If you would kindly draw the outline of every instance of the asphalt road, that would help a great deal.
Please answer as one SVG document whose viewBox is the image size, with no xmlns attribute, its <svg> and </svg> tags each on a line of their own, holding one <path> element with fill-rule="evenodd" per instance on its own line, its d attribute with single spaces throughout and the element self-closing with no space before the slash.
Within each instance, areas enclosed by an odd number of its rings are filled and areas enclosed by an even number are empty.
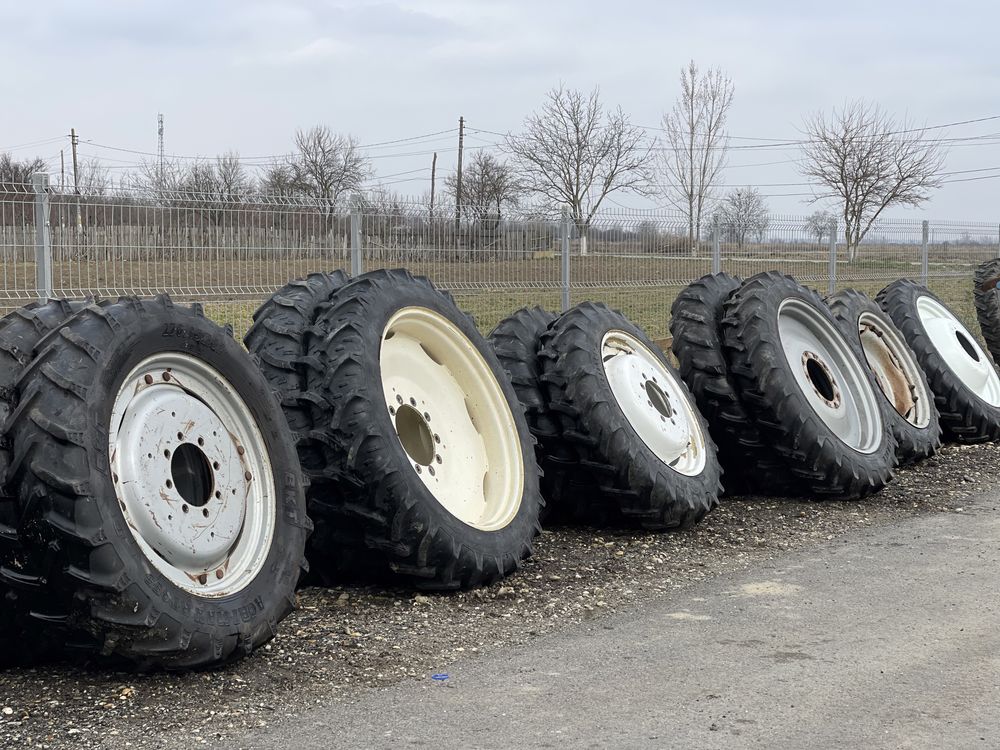
<svg viewBox="0 0 1000 750">
<path fill-rule="evenodd" d="M 1000 497 L 972 498 L 962 511 L 920 517 L 786 557 L 751 571 L 711 579 L 679 596 L 535 641 L 530 647 L 452 666 L 446 685 L 427 679 L 368 694 L 354 703 L 325 705 L 238 742 L 226 741 L 226 748 L 442 747 L 903 748 L 998 748 L 1000 737 Z"/>
</svg>

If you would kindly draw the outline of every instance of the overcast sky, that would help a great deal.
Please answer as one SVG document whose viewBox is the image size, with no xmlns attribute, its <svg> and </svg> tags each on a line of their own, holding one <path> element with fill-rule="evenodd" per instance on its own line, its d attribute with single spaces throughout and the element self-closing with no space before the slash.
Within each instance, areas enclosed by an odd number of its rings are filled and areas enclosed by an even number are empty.
<svg viewBox="0 0 1000 750">
<path fill-rule="evenodd" d="M 74 126 L 81 137 L 80 153 L 123 169 L 143 157 L 105 147 L 155 152 L 157 112 L 164 112 L 167 153 L 211 156 L 233 148 L 249 159 L 288 152 L 294 129 L 322 123 L 371 144 L 455 129 L 460 114 L 467 118 L 470 148 L 497 142 L 497 134 L 517 128 L 556 82 L 585 90 L 599 85 L 606 104 L 622 106 L 636 124 L 656 127 L 678 93 L 678 70 L 692 57 L 703 67 L 722 67 L 736 84 L 729 133 L 742 138 L 799 138 L 803 115 L 864 96 L 923 126 L 1000 115 L 1000 10 L 992 3 L 917 4 L 910 2 L 838 2 L 814 8 L 803 2 L 665 2 L 633 0 L 411 0 L 399 2 L 208 2 L 204 0 L 69 2 L 2 2 L 0 13 L 0 150 L 64 135 Z M 955 143 L 946 162 L 948 172 L 993 167 L 998 171 L 954 175 L 948 179 L 999 177 L 945 185 L 923 209 L 895 215 L 1000 221 L 1000 121 L 935 130 L 953 138 L 996 134 L 997 138 Z M 797 193 L 809 192 L 794 165 L 795 149 L 734 150 L 725 183 L 759 185 L 774 213 L 804 213 L 812 210 Z M 417 194 L 427 189 L 432 150 L 439 151 L 439 176 L 455 166 L 455 133 L 368 150 L 380 174 L 399 192 Z M 65 139 L 16 150 L 16 156 L 43 156 L 57 169 Z M 615 195 L 623 206 L 649 206 L 647 201 Z"/>
</svg>

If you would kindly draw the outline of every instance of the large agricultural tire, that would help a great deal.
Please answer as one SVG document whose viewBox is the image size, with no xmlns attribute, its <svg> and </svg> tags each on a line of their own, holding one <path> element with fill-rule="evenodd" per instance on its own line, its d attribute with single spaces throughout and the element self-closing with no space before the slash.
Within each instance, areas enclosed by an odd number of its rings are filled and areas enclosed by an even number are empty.
<svg viewBox="0 0 1000 750">
<path fill-rule="evenodd" d="M 723 484 L 729 494 L 744 492 L 793 495 L 801 491 L 801 486 L 789 472 L 785 463 L 763 439 L 755 422 L 743 405 L 729 369 L 721 337 L 720 325 L 725 302 L 742 284 L 742 279 L 723 273 L 704 275 L 683 289 L 672 304 L 670 325 L 673 352 L 678 361 L 681 376 L 693 395 L 718 447 L 719 459 L 724 471 Z"/>
<path fill-rule="evenodd" d="M 856 499 L 876 492 L 892 479 L 896 441 L 885 425 L 884 407 L 872 384 L 858 348 L 845 337 L 831 311 L 816 292 L 798 284 L 794 279 L 774 271 L 753 275 L 726 303 L 722 331 L 729 361 L 743 401 L 756 418 L 763 435 L 811 491 L 821 497 Z"/>
<path fill-rule="evenodd" d="M 980 264 L 977 268 L 974 280 L 974 301 L 978 321 L 984 341 L 990 354 L 995 362 L 1000 362 L 1000 289 L 996 288 L 1000 280 L 1000 258 L 995 258 Z"/>
<path fill-rule="evenodd" d="M 331 468 L 332 461 L 327 446 L 314 436 L 313 410 L 309 401 L 313 394 L 308 385 L 310 377 L 316 377 L 317 367 L 308 357 L 308 339 L 317 334 L 314 325 L 320 309 L 339 288 L 349 281 L 349 276 L 341 270 L 311 273 L 306 278 L 293 280 L 277 291 L 254 312 L 252 325 L 244 338 L 244 344 L 256 360 L 270 387 L 277 394 L 294 439 L 301 467 L 307 483 L 307 506 L 328 502 L 330 496 L 339 493 L 339 477 Z M 341 575 L 344 564 L 339 558 L 342 537 L 353 532 L 344 526 L 331 527 L 325 523 L 326 514 L 309 511 L 317 520 L 308 547 L 308 559 L 318 561 L 305 583 L 331 583 Z"/>
<path fill-rule="evenodd" d="M 536 306 L 519 309 L 499 323 L 488 336 L 501 364 L 506 370 L 525 413 L 528 426 L 536 441 L 536 455 L 542 472 L 541 487 L 545 504 L 542 517 L 544 521 L 566 497 L 585 488 L 576 485 L 574 477 L 566 468 L 572 457 L 572 451 L 563 438 L 557 417 L 549 411 L 545 390 L 540 378 L 542 373 L 538 353 L 541 337 L 559 315 Z"/>
<path fill-rule="evenodd" d="M 941 443 L 941 431 L 938 412 L 925 375 L 901 332 L 876 302 L 862 292 L 852 289 L 846 289 L 827 298 L 827 303 L 840 324 L 844 333 L 860 347 L 873 383 L 890 408 L 886 411 L 888 424 L 897 442 L 896 456 L 900 464 L 904 465 L 925 459 L 936 453 Z"/>
<path fill-rule="evenodd" d="M 6 491 L 7 475 L 11 460 L 10 443 L 3 429 L 18 402 L 17 382 L 33 357 L 36 347 L 86 303 L 61 300 L 37 301 L 13 311 L 0 320 L 0 644 L 18 643 L 18 648 L 0 648 L 0 665 L 27 663 L 44 654 L 52 655 L 52 644 L 38 635 L 36 626 L 26 621 L 26 614 L 18 599 L 22 591 L 34 592 L 43 586 L 42 578 L 31 570 L 27 556 L 18 536 L 16 498 Z"/>
<path fill-rule="evenodd" d="M 603 522 L 619 520 L 651 529 L 690 528 L 718 504 L 721 470 L 706 422 L 697 409 L 688 389 L 662 352 L 641 329 L 618 312 L 599 303 L 585 302 L 564 313 L 543 335 L 540 352 L 551 411 L 559 414 L 565 439 L 573 446 L 575 471 L 592 483 L 595 491 L 579 496 L 574 515 L 578 520 Z"/>
<path fill-rule="evenodd" d="M 927 288 L 911 280 L 901 279 L 887 286 L 875 298 L 902 333 L 924 371 L 930 388 L 934 395 L 945 439 L 963 443 L 980 443 L 1000 439 L 1000 377 L 990 359 L 969 331 L 947 307 Z"/>
<path fill-rule="evenodd" d="M 164 295 L 151 300 L 128 298 L 86 306 L 44 342 L 18 382 L 20 400 L 8 423 L 13 453 L 10 485 L 19 497 L 19 531 L 31 551 L 32 565 L 46 577 L 44 596 L 31 603 L 32 618 L 64 624 L 90 636 L 95 653 L 121 657 L 141 668 L 184 669 L 214 667 L 246 655 L 273 637 L 279 622 L 292 610 L 309 528 L 300 470 L 279 405 L 252 361 L 225 329 L 207 320 L 199 307 L 181 308 Z"/>
<path fill-rule="evenodd" d="M 341 554 L 366 568 L 376 555 L 382 573 L 425 590 L 454 590 L 489 584 L 515 571 L 531 552 L 542 505 L 533 441 L 515 392 L 493 349 L 448 295 L 436 289 L 430 281 L 401 270 L 378 270 L 359 276 L 336 292 L 319 315 L 316 328 L 326 332 L 325 339 L 310 338 L 310 356 L 319 370 L 310 383 L 316 436 L 330 449 L 333 469 L 341 479 L 340 493 L 310 507 L 316 523 L 353 530 L 341 543 L 350 546 Z"/>
</svg>

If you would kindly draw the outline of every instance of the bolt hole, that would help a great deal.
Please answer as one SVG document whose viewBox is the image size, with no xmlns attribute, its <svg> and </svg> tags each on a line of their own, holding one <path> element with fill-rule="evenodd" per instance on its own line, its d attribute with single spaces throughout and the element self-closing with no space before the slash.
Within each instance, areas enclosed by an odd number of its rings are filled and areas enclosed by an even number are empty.
<svg viewBox="0 0 1000 750">
<path fill-rule="evenodd" d="M 201 437 L 199 437 L 197 441 L 199 446 L 204 446 L 204 439 Z"/>
<path fill-rule="evenodd" d="M 673 416 L 673 410 L 667 396 L 657 383 L 651 380 L 646 380 L 645 385 L 645 389 L 648 400 L 648 405 L 653 408 L 664 417 L 669 418 Z"/>
<path fill-rule="evenodd" d="M 209 517 L 209 511 L 207 508 L 203 508 L 202 512 L 204 517 L 207 518 Z"/>
<path fill-rule="evenodd" d="M 173 487 L 173 482 L 169 479 L 167 479 L 166 482 L 166 487 L 169 489 Z"/>
<path fill-rule="evenodd" d="M 185 505 L 182 505 L 182 510 L 185 514 L 189 512 L 189 507 L 187 504 L 183 504 Z"/>
<path fill-rule="evenodd" d="M 164 457 L 168 459 L 170 458 L 171 454 L 169 449 L 165 449 L 164 452 Z"/>
<path fill-rule="evenodd" d="M 397 412 L 395 418 L 395 427 L 401 443 L 406 453 L 418 464 L 425 466 L 429 466 L 434 457 L 433 436 L 425 420 L 419 411 L 409 406 L 404 405 Z"/>
<path fill-rule="evenodd" d="M 807 376 L 814 387 L 821 396 L 827 401 L 833 401 L 836 395 L 836 391 L 834 385 L 826 368 L 815 359 L 807 358 L 805 367 Z"/>
<path fill-rule="evenodd" d="M 178 432 L 177 435 L 177 439 L 179 440 L 183 440 L 184 437 L 182 432 Z"/>
<path fill-rule="evenodd" d="M 221 499 L 221 491 L 216 490 L 215 495 L 216 499 Z"/>
<path fill-rule="evenodd" d="M 177 486 L 178 492 L 186 503 L 198 508 L 203 507 L 208 501 L 214 489 L 214 480 L 208 460 L 204 453 L 195 445 L 191 443 L 183 443 L 175 450 L 171 463 L 171 475 Z"/>
<path fill-rule="evenodd" d="M 959 343 L 968 356 L 977 362 L 981 361 L 979 355 L 974 345 L 963 332 L 956 330 L 955 335 Z"/>
</svg>

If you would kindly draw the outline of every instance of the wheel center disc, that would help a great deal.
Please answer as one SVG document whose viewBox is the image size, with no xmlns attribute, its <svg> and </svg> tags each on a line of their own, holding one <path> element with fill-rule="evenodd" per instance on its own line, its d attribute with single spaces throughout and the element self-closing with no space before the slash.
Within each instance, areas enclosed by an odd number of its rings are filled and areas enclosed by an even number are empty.
<svg viewBox="0 0 1000 750">
<path fill-rule="evenodd" d="M 706 462 L 705 442 L 700 426 L 685 393 L 674 375 L 656 355 L 633 336 L 623 331 L 611 331 L 606 334 L 602 342 L 601 352 L 605 374 L 612 393 L 623 414 L 638 436 L 659 459 L 676 471 L 691 476 L 700 473 Z"/>
<path fill-rule="evenodd" d="M 398 310 L 385 326 L 379 356 L 383 396 L 399 442 L 412 468 L 435 500 L 460 521 L 479 530 L 495 530 L 510 524 L 520 508 L 524 489 L 524 466 L 518 431 L 505 394 L 485 359 L 466 335 L 444 316 L 424 307 L 408 307 Z"/>
<path fill-rule="evenodd" d="M 834 322 L 809 303 L 795 297 L 788 297 L 779 305 L 777 323 L 780 345 L 796 385 L 821 421 L 844 443 L 860 453 L 873 453 L 884 441 L 883 423 L 875 393 L 863 365 Z"/>
<path fill-rule="evenodd" d="M 209 366 L 185 355 L 166 353 L 145 360 L 126 377 L 113 407 L 109 435 L 112 479 L 127 525 L 151 563 L 176 584 L 202 596 L 221 596 L 241 589 L 259 571 L 269 549 L 275 521 L 273 477 L 261 434 L 241 397 Z"/>
<path fill-rule="evenodd" d="M 955 375 L 982 400 L 994 407 L 1000 406 L 1000 379 L 992 362 L 966 328 L 939 302 L 929 296 L 920 296 L 916 302 L 917 313 L 932 344 Z"/>
</svg>

